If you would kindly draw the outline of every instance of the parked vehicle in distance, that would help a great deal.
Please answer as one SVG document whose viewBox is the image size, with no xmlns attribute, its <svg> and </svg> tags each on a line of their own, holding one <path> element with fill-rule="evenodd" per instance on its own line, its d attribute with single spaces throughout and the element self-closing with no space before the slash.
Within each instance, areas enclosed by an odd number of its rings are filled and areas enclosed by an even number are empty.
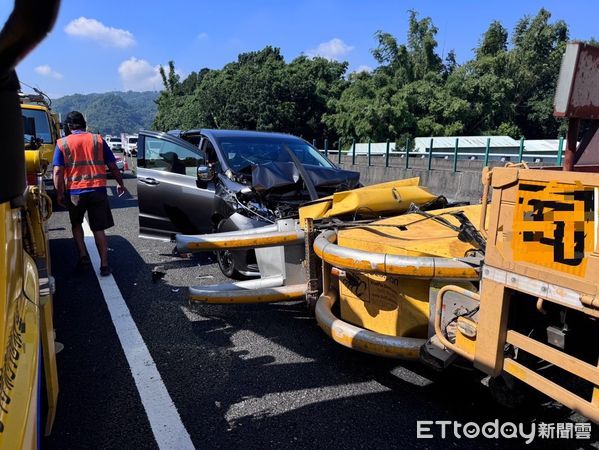
<svg viewBox="0 0 599 450">
<path fill-rule="evenodd" d="M 127 137 L 124 149 L 125 149 L 125 155 L 128 156 L 132 157 L 137 156 L 137 149 L 138 135 L 136 134 Z"/>
<path fill-rule="evenodd" d="M 123 174 L 125 170 L 125 164 L 124 157 L 119 155 L 115 154 L 116 163 L 117 167 L 120 171 Z M 107 175 L 108 174 L 110 174 L 110 172 L 108 168 L 108 166 L 106 166 Z"/>
<path fill-rule="evenodd" d="M 123 150 L 121 138 L 116 136 L 107 136 L 106 135 L 105 140 L 110 148 L 113 152 L 122 152 Z"/>
<path fill-rule="evenodd" d="M 299 204 L 337 192 L 354 188 L 359 185 L 359 173 L 338 168 L 303 139 L 286 134 L 245 131 L 196 129 L 183 132 L 179 131 L 166 132 L 140 131 L 137 172 L 140 236 L 170 240 L 178 233 L 192 234 L 249 229 L 273 223 L 278 219 L 297 217 Z M 222 251 L 217 253 L 218 264 L 225 275 L 236 278 L 259 274 L 253 251 Z"/>
</svg>

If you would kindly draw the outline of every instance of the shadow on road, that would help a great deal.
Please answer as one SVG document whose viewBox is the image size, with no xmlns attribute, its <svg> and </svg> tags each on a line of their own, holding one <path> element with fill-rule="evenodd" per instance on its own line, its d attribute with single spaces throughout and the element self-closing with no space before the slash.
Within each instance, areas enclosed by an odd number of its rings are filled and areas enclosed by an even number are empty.
<svg viewBox="0 0 599 450">
<path fill-rule="evenodd" d="M 147 264 L 128 240 L 118 236 L 108 236 L 114 276 L 184 423 L 197 448 L 446 448 L 450 446 L 477 448 L 499 445 L 503 448 L 522 448 L 523 440 L 441 439 L 437 429 L 435 440 L 417 439 L 416 420 L 450 420 L 482 424 L 498 419 L 500 423 L 563 422 L 569 420 L 565 408 L 548 409 L 533 402 L 517 410 L 499 407 L 480 383 L 479 373 L 454 368 L 442 374 L 430 371 L 418 363 L 392 361 L 351 351 L 332 342 L 318 327 L 301 302 L 264 305 L 187 305 L 184 286 L 172 285 L 165 281 L 151 282 L 154 264 Z M 61 385 L 59 413 L 54 434 L 47 442 L 49 448 L 152 448 L 153 442 L 136 390 L 102 297 L 93 293 L 95 275 L 90 273 L 74 278 L 67 268 L 75 258 L 74 248 L 63 239 L 50 241 L 58 288 L 55 307 L 58 340 L 65 344 L 65 350 L 58 355 Z M 202 261 L 192 260 L 174 260 L 163 264 L 166 270 L 197 267 Z M 529 448 L 563 446 L 565 441 L 537 441 Z M 182 311 L 182 306 L 198 316 L 194 319 L 188 318 Z"/>
</svg>

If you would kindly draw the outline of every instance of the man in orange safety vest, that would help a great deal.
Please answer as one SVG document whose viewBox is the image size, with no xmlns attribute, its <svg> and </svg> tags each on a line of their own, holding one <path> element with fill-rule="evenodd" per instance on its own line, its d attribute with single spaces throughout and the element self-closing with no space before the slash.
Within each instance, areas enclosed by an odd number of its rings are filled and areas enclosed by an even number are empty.
<svg viewBox="0 0 599 450">
<path fill-rule="evenodd" d="M 108 263 L 108 246 L 104 229 L 112 227 L 114 223 L 108 199 L 106 185 L 106 165 L 118 184 L 117 191 L 120 197 L 125 191 L 122 175 L 117 167 L 115 157 L 107 144 L 100 135 L 86 132 L 86 122 L 84 117 L 79 111 L 72 111 L 67 115 L 66 122 L 71 134 L 59 140 L 56 147 L 53 160 L 54 172 L 54 183 L 56 188 L 57 202 L 60 206 L 68 207 L 73 235 L 79 254 L 78 268 L 91 265 L 84 241 L 83 221 L 86 212 L 100 257 L 100 276 L 107 276 L 112 274 Z"/>
</svg>

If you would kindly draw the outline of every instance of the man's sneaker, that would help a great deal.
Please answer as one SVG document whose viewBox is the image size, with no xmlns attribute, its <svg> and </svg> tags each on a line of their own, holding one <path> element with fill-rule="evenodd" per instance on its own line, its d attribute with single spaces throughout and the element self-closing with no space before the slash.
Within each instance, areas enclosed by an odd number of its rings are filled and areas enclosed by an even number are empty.
<svg viewBox="0 0 599 450">
<path fill-rule="evenodd" d="M 111 274 L 111 270 L 109 266 L 101 266 L 100 269 L 100 275 L 104 277 L 107 276 L 108 276 Z"/>
</svg>

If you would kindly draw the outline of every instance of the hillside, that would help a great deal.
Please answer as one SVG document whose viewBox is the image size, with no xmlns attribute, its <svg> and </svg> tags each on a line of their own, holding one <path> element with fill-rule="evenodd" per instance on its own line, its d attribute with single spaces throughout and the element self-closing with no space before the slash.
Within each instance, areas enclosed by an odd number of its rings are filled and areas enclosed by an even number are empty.
<svg viewBox="0 0 599 450">
<path fill-rule="evenodd" d="M 52 100 L 52 108 L 61 114 L 63 118 L 72 110 L 78 110 L 86 116 L 88 124 L 88 129 L 105 134 L 118 134 L 122 132 L 131 133 L 150 128 L 155 117 L 157 108 L 155 101 L 158 96 L 158 92 L 151 91 L 141 92 L 120 92 L 116 91 L 100 94 L 74 94 Z"/>
</svg>

